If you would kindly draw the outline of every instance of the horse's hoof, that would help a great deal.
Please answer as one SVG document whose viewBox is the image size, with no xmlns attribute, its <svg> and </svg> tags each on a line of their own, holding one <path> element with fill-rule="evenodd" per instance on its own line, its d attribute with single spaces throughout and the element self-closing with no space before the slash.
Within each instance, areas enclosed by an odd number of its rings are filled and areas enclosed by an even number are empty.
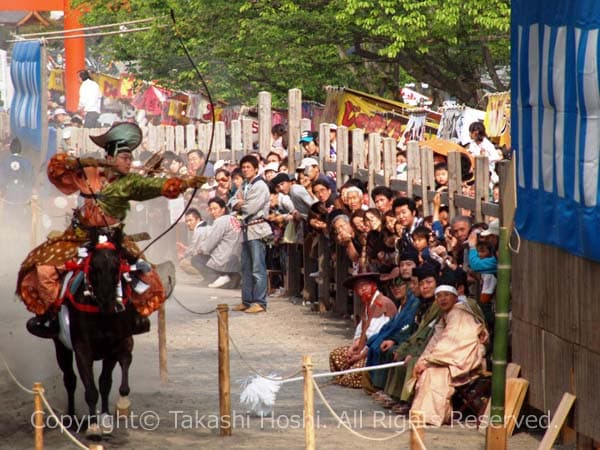
<svg viewBox="0 0 600 450">
<path fill-rule="evenodd" d="M 91 440 L 95 440 L 96 441 L 101 439 L 102 433 L 100 426 L 96 423 L 93 423 L 88 426 L 86 433 L 86 437 Z"/>
<path fill-rule="evenodd" d="M 131 402 L 127 396 L 123 397 L 124 396 L 120 396 L 116 404 L 116 413 L 117 417 L 129 417 L 131 413 Z"/>
<path fill-rule="evenodd" d="M 102 435 L 109 435 L 113 433 L 114 427 L 114 418 L 112 415 L 105 413 L 101 413 L 98 419 L 98 424 Z"/>
</svg>

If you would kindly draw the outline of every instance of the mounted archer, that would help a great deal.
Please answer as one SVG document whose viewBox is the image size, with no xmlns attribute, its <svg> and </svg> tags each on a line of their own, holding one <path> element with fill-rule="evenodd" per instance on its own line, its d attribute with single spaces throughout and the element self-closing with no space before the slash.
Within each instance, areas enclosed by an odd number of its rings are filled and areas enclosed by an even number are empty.
<svg viewBox="0 0 600 450">
<path fill-rule="evenodd" d="M 28 321 L 27 328 L 34 335 L 45 338 L 55 338 L 59 330 L 55 312 L 63 300 L 60 296 L 62 282 L 68 270 L 68 262 L 76 260 L 81 249 L 89 242 L 90 232 L 105 229 L 123 228 L 126 215 L 130 208 L 129 200 L 141 201 L 163 196 L 170 199 L 175 198 L 189 188 L 197 187 L 206 182 L 206 177 L 176 178 L 150 178 L 130 172 L 132 160 L 131 153 L 142 141 L 142 131 L 136 124 L 125 122 L 113 125 L 105 134 L 89 137 L 92 141 L 106 151 L 106 161 L 90 158 L 75 158 L 65 154 L 58 154 L 51 158 L 47 172 L 49 180 L 63 193 L 67 195 L 79 192 L 80 196 L 69 227 L 59 237 L 50 237 L 42 244 L 31 251 L 20 267 L 16 293 L 36 316 Z M 164 288 L 157 273 L 152 270 L 137 275 L 144 284 L 144 289 L 131 290 L 131 299 L 138 313 L 133 334 L 149 331 L 149 321 L 147 316 L 157 309 L 166 299 Z M 135 243 L 125 235 L 122 247 L 132 255 L 141 258 L 140 251 Z"/>
</svg>

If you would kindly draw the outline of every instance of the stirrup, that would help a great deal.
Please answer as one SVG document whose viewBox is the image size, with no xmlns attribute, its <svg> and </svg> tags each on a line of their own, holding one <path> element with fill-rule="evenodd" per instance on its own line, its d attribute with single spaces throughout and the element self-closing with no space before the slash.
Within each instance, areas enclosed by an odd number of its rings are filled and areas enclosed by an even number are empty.
<svg viewBox="0 0 600 450">
<path fill-rule="evenodd" d="M 132 334 L 134 335 L 138 334 L 142 334 L 150 331 L 150 321 L 148 317 L 144 317 L 139 315 L 134 316 Z"/>
<path fill-rule="evenodd" d="M 26 327 L 29 332 L 34 335 L 38 337 L 48 339 L 52 339 L 58 337 L 59 331 L 59 327 L 58 320 L 56 316 L 43 315 L 30 318 L 26 323 Z"/>
</svg>

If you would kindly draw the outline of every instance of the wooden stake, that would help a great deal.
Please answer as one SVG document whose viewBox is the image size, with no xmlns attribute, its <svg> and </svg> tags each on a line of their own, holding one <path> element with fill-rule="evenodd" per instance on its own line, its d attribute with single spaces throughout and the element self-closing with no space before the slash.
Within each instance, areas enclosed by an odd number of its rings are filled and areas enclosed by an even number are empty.
<svg viewBox="0 0 600 450">
<path fill-rule="evenodd" d="M 226 303 L 217 305 L 218 323 L 218 359 L 220 416 L 219 427 L 221 436 L 231 436 L 232 432 L 231 400 L 230 397 L 231 392 L 230 385 L 230 368 L 229 345 L 228 320 L 228 313 L 229 307 Z"/>
<path fill-rule="evenodd" d="M 506 450 L 507 446 L 506 427 L 501 423 L 490 423 L 487 429 L 486 446 L 486 450 Z"/>
<path fill-rule="evenodd" d="M 42 384 L 38 382 L 34 383 L 33 391 L 35 392 L 34 397 L 34 412 L 35 416 L 34 420 L 35 424 L 35 450 L 43 450 L 43 439 L 44 417 L 44 413 L 41 395 L 44 391 Z"/>
<path fill-rule="evenodd" d="M 576 397 L 574 395 L 565 392 L 558 406 L 542 440 L 537 450 L 547 450 L 551 449 L 575 401 Z"/>
<path fill-rule="evenodd" d="M 410 410 L 409 415 L 409 420 L 412 426 L 410 426 L 410 450 L 426 450 L 422 443 L 424 440 L 424 427 L 425 425 L 423 411 L 418 411 Z"/>
<path fill-rule="evenodd" d="M 315 435 L 314 412 L 314 397 L 312 371 L 312 359 L 310 355 L 307 355 L 303 357 L 304 387 L 304 415 L 305 437 L 305 446 L 306 450 L 315 450 Z"/>
<path fill-rule="evenodd" d="M 164 302 L 160 307 L 158 311 L 158 335 L 159 357 L 159 365 L 160 381 L 162 385 L 166 385 L 168 382 L 167 355 L 166 342 L 166 315 Z"/>
</svg>

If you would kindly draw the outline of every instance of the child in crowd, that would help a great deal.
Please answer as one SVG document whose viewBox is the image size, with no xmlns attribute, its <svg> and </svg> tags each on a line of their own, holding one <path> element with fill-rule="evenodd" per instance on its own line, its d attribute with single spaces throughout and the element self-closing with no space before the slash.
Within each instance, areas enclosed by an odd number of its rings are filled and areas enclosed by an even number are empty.
<svg viewBox="0 0 600 450">
<path fill-rule="evenodd" d="M 437 190 L 448 189 L 448 168 L 446 163 L 439 163 L 434 165 L 434 169 L 435 189 Z"/>
</svg>

